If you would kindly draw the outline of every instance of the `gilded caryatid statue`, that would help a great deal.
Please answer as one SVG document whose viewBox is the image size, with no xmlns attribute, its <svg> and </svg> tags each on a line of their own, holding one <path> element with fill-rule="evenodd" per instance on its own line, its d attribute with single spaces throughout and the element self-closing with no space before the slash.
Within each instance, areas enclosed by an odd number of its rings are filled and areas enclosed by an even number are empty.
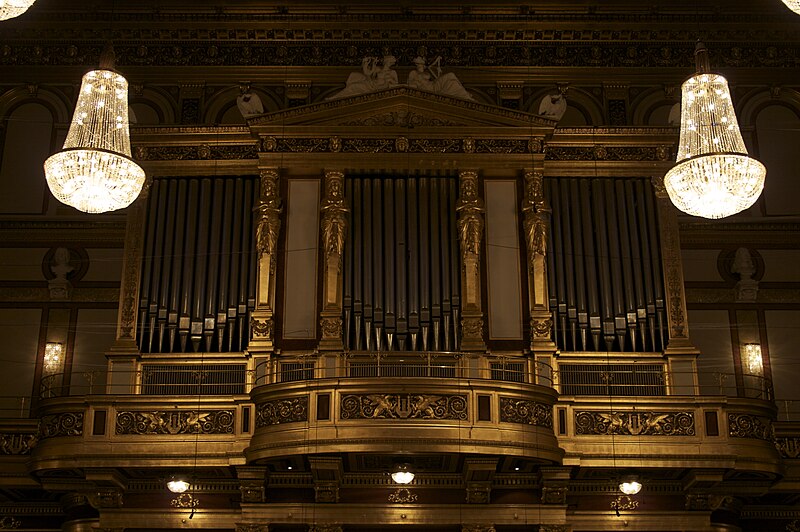
<svg viewBox="0 0 800 532">
<path fill-rule="evenodd" d="M 257 214 L 256 235 L 256 246 L 260 259 L 266 254 L 274 256 L 277 251 L 277 243 L 281 225 L 280 217 L 281 209 L 281 202 L 278 190 L 278 175 L 276 171 L 270 170 L 261 170 L 261 195 L 257 206 L 255 210 Z M 271 266 L 274 270 L 274 260 Z"/>
<path fill-rule="evenodd" d="M 471 254 L 477 259 L 480 255 L 480 247 L 483 236 L 484 223 L 483 214 L 485 210 L 483 202 L 477 195 L 477 172 L 461 172 L 460 195 L 456 208 L 458 215 L 458 229 L 462 255 L 465 261 Z"/>
<path fill-rule="evenodd" d="M 525 231 L 525 238 L 529 255 L 546 255 L 548 227 L 551 210 L 546 205 L 543 188 L 543 175 L 538 172 L 525 172 L 525 183 L 526 193 L 522 208 L 524 216 L 523 226 Z"/>
<path fill-rule="evenodd" d="M 543 173 L 529 169 L 525 173 L 525 194 L 522 204 L 524 236 L 527 250 L 529 299 L 531 319 L 532 348 L 543 347 L 549 347 L 551 342 L 552 319 L 550 315 L 547 291 L 547 267 L 546 260 L 548 236 L 551 210 L 547 205 L 544 194 Z"/>
<path fill-rule="evenodd" d="M 326 257 L 337 256 L 341 265 L 341 259 L 344 249 L 347 227 L 347 215 L 349 211 L 346 204 L 343 191 L 344 186 L 343 179 L 343 174 L 336 172 L 327 172 L 326 177 L 326 195 L 320 208 L 322 215 L 322 238 Z"/>
</svg>

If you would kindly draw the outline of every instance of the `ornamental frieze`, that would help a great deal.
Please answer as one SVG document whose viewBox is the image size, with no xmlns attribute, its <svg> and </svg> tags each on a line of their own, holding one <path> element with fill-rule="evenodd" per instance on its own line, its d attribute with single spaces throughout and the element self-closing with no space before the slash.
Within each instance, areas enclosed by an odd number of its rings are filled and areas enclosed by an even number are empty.
<svg viewBox="0 0 800 532">
<path fill-rule="evenodd" d="M 231 410 L 214 410 L 206 411 L 121 411 L 116 414 L 116 435 L 165 435 L 188 434 L 232 434 L 234 430 L 235 413 Z"/>
<path fill-rule="evenodd" d="M 729 433 L 730 437 L 759 439 L 769 441 L 773 440 L 773 430 L 771 422 L 768 418 L 751 414 L 737 413 L 728 413 L 728 421 Z"/>
<path fill-rule="evenodd" d="M 0 436 L 0 455 L 28 455 L 37 442 L 37 435 L 34 433 L 2 433 Z"/>
<path fill-rule="evenodd" d="M 133 151 L 134 158 L 139 161 L 157 161 L 194 160 L 249 160 L 258 158 L 258 150 L 256 144 L 246 145 L 212 146 L 205 145 L 183 146 L 134 146 Z"/>
<path fill-rule="evenodd" d="M 566 146 L 558 146 L 548 145 L 545 154 L 545 159 L 549 161 L 665 161 L 670 159 L 670 151 L 661 147 L 645 147 L 627 146 L 603 147 L 599 150 L 592 147 Z"/>
<path fill-rule="evenodd" d="M 448 420 L 466 420 L 468 416 L 467 398 L 463 395 L 402 394 L 353 394 L 342 396 L 340 406 L 341 419 L 425 419 Z"/>
<path fill-rule="evenodd" d="M 256 428 L 295 422 L 302 422 L 308 420 L 308 396 L 283 399 L 278 399 L 256 404 Z"/>
<path fill-rule="evenodd" d="M 39 438 L 44 439 L 56 437 L 71 436 L 81 436 L 83 433 L 83 428 L 84 412 L 65 412 L 42 416 L 40 419 L 39 432 Z"/>
<path fill-rule="evenodd" d="M 500 397 L 500 421 L 505 422 L 547 427 L 552 429 L 553 423 L 551 406 L 530 401 L 506 397 Z"/>
<path fill-rule="evenodd" d="M 674 436 L 694 436 L 696 432 L 693 412 L 617 412 L 580 411 L 575 413 L 575 430 L 577 435 L 621 435 Z"/>
<path fill-rule="evenodd" d="M 461 32 L 450 41 L 424 41 L 421 35 L 415 44 L 413 37 L 398 34 L 395 46 L 388 45 L 388 51 L 396 57 L 398 64 L 409 65 L 418 54 L 419 45 L 424 42 L 428 57 L 443 56 L 451 67 L 566 67 L 693 68 L 693 36 L 674 39 L 688 44 L 645 43 L 638 36 L 650 33 L 643 30 L 627 42 L 605 42 L 601 45 L 584 42 L 557 42 L 519 40 L 509 41 L 504 37 L 496 42 L 482 42 L 495 32 Z M 148 39 L 147 44 L 115 44 L 116 64 L 121 69 L 132 66 L 359 66 L 362 57 L 374 55 L 375 43 L 367 41 L 353 41 L 349 44 L 330 42 L 300 42 L 282 43 L 258 41 L 253 34 L 250 41 L 225 43 L 213 40 L 189 41 L 175 41 L 165 44 Z M 0 65 L 15 66 L 87 66 L 98 62 L 102 46 L 94 44 L 74 45 L 68 50 L 61 44 L 15 44 L 4 34 L 6 44 L 0 48 Z M 715 41 L 711 61 L 717 68 L 730 67 L 785 67 L 794 68 L 800 56 L 800 46 L 760 44 L 758 39 L 743 42 L 738 34 L 735 42 Z M 63 38 L 75 42 L 78 38 L 71 35 Z M 343 34 L 357 35 L 346 30 Z"/>
</svg>

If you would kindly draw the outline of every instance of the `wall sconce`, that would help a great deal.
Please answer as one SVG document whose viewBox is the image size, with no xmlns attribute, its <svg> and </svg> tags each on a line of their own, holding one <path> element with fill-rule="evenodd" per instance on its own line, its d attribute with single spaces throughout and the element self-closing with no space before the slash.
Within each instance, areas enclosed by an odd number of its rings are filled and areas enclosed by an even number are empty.
<svg viewBox="0 0 800 532">
<path fill-rule="evenodd" d="M 760 344 L 754 343 L 749 343 L 744 345 L 742 358 L 743 366 L 743 371 L 745 375 L 763 376 L 763 361 L 761 348 Z"/>
<path fill-rule="evenodd" d="M 183 478 L 179 476 L 172 476 L 167 482 L 167 487 L 170 492 L 178 494 L 185 493 L 189 489 L 190 485 L 188 481 Z"/>
<path fill-rule="evenodd" d="M 391 474 L 391 477 L 394 482 L 405 485 L 411 483 L 415 477 L 415 474 L 412 472 L 409 464 L 398 464 L 395 468 Z"/>
<path fill-rule="evenodd" d="M 635 475 L 629 475 L 631 476 L 624 477 L 620 483 L 619 486 L 620 491 L 626 495 L 635 495 L 640 492 L 642 488 L 642 484 Z"/>
<path fill-rule="evenodd" d="M 43 362 L 43 373 L 46 375 L 50 375 L 62 372 L 64 357 L 64 347 L 62 343 L 52 342 L 48 342 L 45 346 L 45 350 Z"/>
</svg>

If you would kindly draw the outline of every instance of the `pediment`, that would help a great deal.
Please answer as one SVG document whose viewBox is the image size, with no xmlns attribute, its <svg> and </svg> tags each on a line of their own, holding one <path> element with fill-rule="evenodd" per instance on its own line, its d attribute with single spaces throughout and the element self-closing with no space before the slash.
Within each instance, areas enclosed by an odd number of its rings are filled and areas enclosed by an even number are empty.
<svg viewBox="0 0 800 532">
<path fill-rule="evenodd" d="M 249 119 L 248 123 L 253 130 L 305 126 L 328 127 L 433 128 L 533 128 L 540 130 L 551 130 L 555 127 L 556 121 L 531 114 L 491 105 L 440 95 L 403 86 L 377 92 L 322 102 L 283 111 L 261 115 Z"/>
</svg>

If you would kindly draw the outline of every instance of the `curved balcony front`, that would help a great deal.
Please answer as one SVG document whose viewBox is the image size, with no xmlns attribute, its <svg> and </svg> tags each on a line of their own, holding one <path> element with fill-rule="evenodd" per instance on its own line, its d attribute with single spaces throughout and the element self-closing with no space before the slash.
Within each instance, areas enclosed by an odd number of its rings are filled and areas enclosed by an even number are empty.
<svg viewBox="0 0 800 532">
<path fill-rule="evenodd" d="M 255 430 L 246 454 L 249 464 L 292 455 L 355 452 L 424 453 L 459 453 L 518 456 L 547 463 L 560 463 L 563 453 L 554 434 L 552 411 L 558 395 L 550 386 L 497 379 L 509 376 L 487 371 L 486 375 L 496 378 L 479 378 L 483 372 L 471 372 L 469 377 L 437 376 L 435 371 L 425 376 L 392 376 L 391 370 L 369 376 L 352 376 L 354 371 L 334 373 L 347 376 L 313 378 L 315 369 L 302 374 L 300 380 L 259 385 L 250 392 L 256 413 Z M 535 382 L 540 379 L 533 377 L 517 379 Z"/>
</svg>

